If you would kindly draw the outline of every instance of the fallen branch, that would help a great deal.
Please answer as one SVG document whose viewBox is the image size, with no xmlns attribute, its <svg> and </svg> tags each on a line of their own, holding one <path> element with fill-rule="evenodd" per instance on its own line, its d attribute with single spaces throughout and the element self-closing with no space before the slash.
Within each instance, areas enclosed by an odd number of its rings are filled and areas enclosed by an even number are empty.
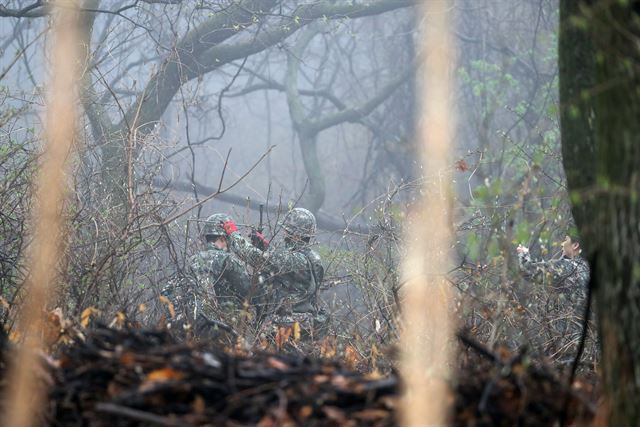
<svg viewBox="0 0 640 427">
<path fill-rule="evenodd" d="M 157 179 L 153 182 L 155 187 L 181 192 L 192 193 L 194 186 L 199 194 L 207 195 L 207 197 L 214 197 L 218 200 L 235 205 L 250 209 L 255 211 L 259 210 L 260 205 L 265 205 L 264 209 L 271 213 L 277 214 L 279 207 L 275 206 L 267 205 L 264 201 L 252 199 L 234 194 L 224 193 L 217 193 L 217 189 L 198 183 L 193 184 L 179 181 L 175 182 L 169 182 Z M 359 223 L 349 223 L 331 216 L 320 211 L 316 216 L 318 228 L 329 232 L 346 233 L 354 233 L 367 234 L 373 231 L 373 228 L 367 224 Z"/>
<path fill-rule="evenodd" d="M 182 421 L 176 420 L 166 417 L 160 416 L 147 412 L 130 408 L 123 406 L 110 403 L 98 403 L 95 407 L 96 412 L 99 412 L 140 421 L 167 427 L 190 427 L 194 425 L 188 424 Z"/>
</svg>

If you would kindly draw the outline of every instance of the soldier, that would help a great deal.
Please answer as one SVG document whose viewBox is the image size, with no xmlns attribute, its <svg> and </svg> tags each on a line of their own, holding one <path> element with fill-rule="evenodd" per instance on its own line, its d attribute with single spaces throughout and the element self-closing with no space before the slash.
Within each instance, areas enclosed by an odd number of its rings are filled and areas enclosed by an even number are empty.
<svg viewBox="0 0 640 427">
<path fill-rule="evenodd" d="M 316 232 L 316 220 L 311 212 L 303 208 L 294 208 L 286 216 L 282 227 L 285 233 L 284 246 L 268 248 L 268 242 L 260 233 L 254 232 L 250 241 L 240 235 L 234 222 L 230 220 L 224 222 L 223 226 L 229 237 L 230 250 L 260 273 L 260 294 L 256 300 L 261 306 L 263 313 L 269 317 L 268 321 L 276 325 L 290 326 L 297 322 L 306 333 L 312 335 L 317 327 L 326 320 L 325 316 L 319 313 L 317 307 L 317 293 L 325 272 L 320 257 L 309 245 Z M 254 244 L 259 240 L 261 245 Z"/>
<path fill-rule="evenodd" d="M 547 261 L 532 261 L 528 248 L 521 245 L 516 248 L 521 272 L 526 278 L 543 286 L 533 290 L 532 294 L 544 303 L 546 319 L 538 325 L 546 326 L 550 336 L 545 339 L 546 353 L 565 362 L 570 362 L 575 353 L 582 331 L 582 321 L 586 299 L 586 294 L 590 276 L 590 270 L 587 261 L 582 257 L 579 243 L 566 236 L 562 246 L 562 253 L 561 258 Z M 586 354 L 587 358 L 595 356 Z"/>
<path fill-rule="evenodd" d="M 205 248 L 190 259 L 190 267 L 199 288 L 211 295 L 215 295 L 216 303 L 220 305 L 233 306 L 241 306 L 247 297 L 250 284 L 250 278 L 242 263 L 234 254 L 230 252 L 228 246 L 227 235 L 222 225 L 226 221 L 233 221 L 229 215 L 222 213 L 217 213 L 208 217 L 202 231 Z"/>
<path fill-rule="evenodd" d="M 562 255 L 560 259 L 545 261 L 533 261 L 527 247 L 519 245 L 516 250 L 518 255 L 519 265 L 521 270 L 527 278 L 542 284 L 549 283 L 555 288 L 562 292 L 576 290 L 586 291 L 586 287 L 590 276 L 590 270 L 588 264 L 585 259 L 580 256 L 581 251 L 579 243 L 574 241 L 567 235 L 562 245 Z"/>
<path fill-rule="evenodd" d="M 187 274 L 168 284 L 160 293 L 171 302 L 175 310 L 175 315 L 166 310 L 165 317 L 172 317 L 168 324 L 169 328 L 194 326 L 197 334 L 212 328 L 222 329 L 234 333 L 233 328 L 224 322 L 232 320 L 238 309 L 243 308 L 250 284 L 250 278 L 241 261 L 228 250 L 226 233 L 220 224 L 231 219 L 227 214 L 219 213 L 207 218 L 201 234 L 205 248 L 189 259 Z M 224 317 L 224 321 L 219 320 Z"/>
</svg>

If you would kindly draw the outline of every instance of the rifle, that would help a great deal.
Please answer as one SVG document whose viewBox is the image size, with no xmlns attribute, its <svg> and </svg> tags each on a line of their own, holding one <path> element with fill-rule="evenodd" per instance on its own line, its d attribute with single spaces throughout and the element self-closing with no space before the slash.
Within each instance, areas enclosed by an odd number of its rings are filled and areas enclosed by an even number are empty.
<svg viewBox="0 0 640 427">
<path fill-rule="evenodd" d="M 259 224 L 257 228 L 253 227 L 250 235 L 251 243 L 257 248 L 264 251 L 267 247 L 267 243 L 262 234 L 264 228 L 263 225 L 263 219 L 264 205 L 260 203 L 259 208 Z"/>
</svg>

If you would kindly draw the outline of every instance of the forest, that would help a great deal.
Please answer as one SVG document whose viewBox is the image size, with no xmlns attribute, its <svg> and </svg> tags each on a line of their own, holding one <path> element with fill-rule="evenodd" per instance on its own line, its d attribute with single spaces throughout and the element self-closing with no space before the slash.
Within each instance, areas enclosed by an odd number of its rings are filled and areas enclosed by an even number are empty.
<svg viewBox="0 0 640 427">
<path fill-rule="evenodd" d="M 640 0 L 5 0 L 0 7 L 0 426 L 545 426 L 640 426 Z"/>
</svg>

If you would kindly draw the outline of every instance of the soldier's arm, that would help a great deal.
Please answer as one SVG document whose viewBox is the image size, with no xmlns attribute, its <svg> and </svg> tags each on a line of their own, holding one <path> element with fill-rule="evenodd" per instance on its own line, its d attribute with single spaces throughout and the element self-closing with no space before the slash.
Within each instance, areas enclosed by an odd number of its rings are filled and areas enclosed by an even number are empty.
<svg viewBox="0 0 640 427">
<path fill-rule="evenodd" d="M 311 250 L 307 255 L 309 260 L 312 265 L 315 280 L 318 282 L 318 286 L 323 280 L 324 276 L 324 267 L 321 259 L 317 252 Z"/>
<path fill-rule="evenodd" d="M 211 270 L 211 260 L 207 259 L 200 253 L 198 253 L 190 258 L 188 265 L 185 272 L 187 277 L 193 282 L 191 283 L 197 283 L 201 281 L 203 277 L 206 277 Z"/>
<path fill-rule="evenodd" d="M 272 270 L 278 273 L 301 270 L 307 268 L 307 260 L 303 253 L 293 251 L 285 250 L 281 248 L 273 248 L 266 251 L 261 250 L 252 245 L 250 241 L 238 233 L 234 233 L 229 236 L 229 246 L 232 252 L 236 254 L 239 258 L 255 268 L 263 268 L 267 266 Z"/>
<path fill-rule="evenodd" d="M 267 252 L 259 249 L 254 246 L 245 238 L 240 233 L 236 232 L 228 235 L 228 241 L 229 247 L 233 253 L 237 255 L 239 258 L 255 268 L 259 268 L 264 264 L 267 257 Z"/>
<path fill-rule="evenodd" d="M 527 250 L 526 252 L 518 252 L 518 258 L 520 270 L 526 278 L 535 282 L 541 283 L 544 279 L 547 273 L 547 266 L 546 262 L 542 261 L 537 262 L 532 259 L 530 254 Z"/>
</svg>

